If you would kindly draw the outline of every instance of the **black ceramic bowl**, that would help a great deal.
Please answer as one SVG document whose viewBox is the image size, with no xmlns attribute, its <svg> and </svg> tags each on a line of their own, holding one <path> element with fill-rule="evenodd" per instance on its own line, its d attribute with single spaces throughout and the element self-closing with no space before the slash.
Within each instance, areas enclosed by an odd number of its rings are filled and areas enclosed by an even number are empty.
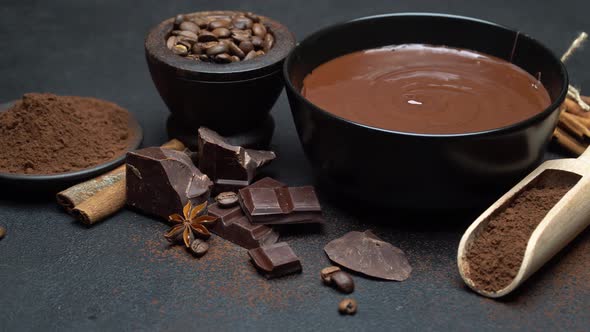
<svg viewBox="0 0 590 332">
<path fill-rule="evenodd" d="M 250 60 L 225 64 L 199 62 L 173 54 L 166 46 L 166 40 L 173 26 L 173 18 L 164 21 L 151 30 L 145 41 L 145 52 L 149 69 L 155 86 L 174 117 L 181 120 L 190 131 L 202 125 L 207 126 L 226 136 L 247 131 L 263 122 L 283 89 L 284 85 L 281 69 L 284 59 L 295 45 L 295 39 L 292 33 L 283 25 L 269 18 L 261 16 L 275 37 L 276 43 L 267 54 Z M 231 15 L 235 13 L 231 11 L 198 12 L 205 15 Z"/>
<path fill-rule="evenodd" d="M 548 49 L 533 38 L 497 24 L 470 18 L 429 13 L 404 13 L 367 17 L 326 28 L 306 38 L 294 49 L 285 61 L 284 72 L 288 96 L 299 137 L 306 154 L 318 176 L 321 189 L 356 199 L 379 203 L 386 206 L 416 209 L 483 207 L 491 202 L 540 162 L 558 118 L 558 108 L 565 98 L 568 82 L 566 69 L 559 59 Z M 422 43 L 471 49 L 509 60 L 516 39 L 513 63 L 535 76 L 539 73 L 552 101 L 550 106 L 529 119 L 506 127 L 480 132 L 445 135 L 434 135 L 392 131 L 363 125 L 333 115 L 306 100 L 300 93 L 305 76 L 319 65 L 338 56 L 360 50 L 395 44 Z"/>
</svg>

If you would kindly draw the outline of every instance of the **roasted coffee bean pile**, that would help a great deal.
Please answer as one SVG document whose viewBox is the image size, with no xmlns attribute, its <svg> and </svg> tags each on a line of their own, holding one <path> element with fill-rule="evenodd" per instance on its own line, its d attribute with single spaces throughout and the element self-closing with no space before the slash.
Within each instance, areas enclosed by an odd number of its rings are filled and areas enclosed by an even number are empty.
<svg viewBox="0 0 590 332">
<path fill-rule="evenodd" d="M 167 47 L 175 54 L 196 60 L 219 63 L 228 63 L 249 60 L 265 54 L 272 48 L 275 42 L 275 37 L 268 27 L 259 16 L 251 13 L 239 13 L 232 15 L 201 15 L 197 14 L 179 15 L 175 17 L 174 26 L 166 42 Z"/>
</svg>

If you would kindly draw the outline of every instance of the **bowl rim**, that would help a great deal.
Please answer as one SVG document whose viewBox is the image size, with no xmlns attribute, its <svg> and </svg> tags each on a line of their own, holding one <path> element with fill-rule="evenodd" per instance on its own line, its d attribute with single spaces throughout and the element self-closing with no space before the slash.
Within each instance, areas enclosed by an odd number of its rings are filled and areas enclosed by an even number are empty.
<svg viewBox="0 0 590 332">
<path fill-rule="evenodd" d="M 286 88 L 301 102 L 327 116 L 349 124 L 355 126 L 384 133 L 415 137 L 424 138 L 448 138 L 481 137 L 501 133 L 509 133 L 517 131 L 534 123 L 538 122 L 547 117 L 561 106 L 567 94 L 569 83 L 569 78 L 567 70 L 562 61 L 548 48 L 545 45 L 529 35 L 512 28 L 492 22 L 476 18 L 465 16 L 449 14 L 428 12 L 403 12 L 401 13 L 390 13 L 367 16 L 345 21 L 326 26 L 306 37 L 293 48 L 285 60 L 283 67 L 283 74 Z M 356 22 L 369 21 L 380 18 L 386 18 L 389 17 L 419 17 L 448 18 L 463 21 L 467 21 L 489 25 L 510 31 L 515 33 L 519 32 L 520 36 L 526 37 L 535 43 L 551 56 L 557 62 L 560 67 L 560 73 L 564 80 L 561 90 L 557 98 L 544 110 L 524 120 L 505 126 L 486 130 L 463 133 L 441 134 L 418 133 L 393 130 L 371 126 L 350 120 L 331 113 L 314 104 L 302 95 L 300 91 L 296 89 L 291 80 L 289 73 L 289 69 L 294 61 L 294 56 L 297 51 L 306 41 L 315 39 L 322 35 L 328 34 L 334 30 L 338 29 L 342 26 Z"/>
<path fill-rule="evenodd" d="M 176 55 L 166 47 L 166 37 L 172 29 L 174 17 L 162 21 L 152 28 L 146 36 L 144 47 L 149 60 L 156 61 L 174 69 L 176 75 L 192 81 L 215 82 L 241 81 L 253 79 L 280 71 L 282 63 L 296 44 L 295 36 L 286 26 L 275 20 L 263 15 L 255 14 L 263 20 L 275 37 L 275 44 L 267 54 L 250 60 L 224 64 L 200 62 Z M 200 14 L 205 15 L 232 15 L 238 13 L 245 13 L 245 11 L 233 10 L 213 10 L 211 11 L 198 11 L 181 14 L 187 16 Z"/>
</svg>

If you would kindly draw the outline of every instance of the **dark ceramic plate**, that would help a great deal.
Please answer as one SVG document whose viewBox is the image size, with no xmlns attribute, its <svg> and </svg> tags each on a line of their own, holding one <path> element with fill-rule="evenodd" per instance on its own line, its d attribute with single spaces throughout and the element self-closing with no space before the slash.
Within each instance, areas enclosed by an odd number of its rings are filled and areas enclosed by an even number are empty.
<svg viewBox="0 0 590 332">
<path fill-rule="evenodd" d="M 71 172 L 48 175 L 30 175 L 6 173 L 0 173 L 0 184 L 2 188 L 9 187 L 17 189 L 18 192 L 37 190 L 45 192 L 59 190 L 69 186 L 97 176 L 115 168 L 123 163 L 127 154 L 124 153 L 109 161 L 91 168 Z M 130 143 L 126 151 L 131 151 L 139 148 L 143 139 L 143 132 L 141 127 L 133 115 L 130 112 L 130 125 L 134 138 Z M 15 101 L 3 104 L 0 104 L 0 113 L 6 111 Z"/>
</svg>

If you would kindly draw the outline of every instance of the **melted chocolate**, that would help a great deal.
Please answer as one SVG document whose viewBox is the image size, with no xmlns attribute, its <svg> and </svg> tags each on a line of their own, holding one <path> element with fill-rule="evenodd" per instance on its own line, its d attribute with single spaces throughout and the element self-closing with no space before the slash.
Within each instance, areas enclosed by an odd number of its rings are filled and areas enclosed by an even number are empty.
<svg viewBox="0 0 590 332">
<path fill-rule="evenodd" d="M 305 78 L 302 94 L 315 105 L 337 116 L 363 124 L 385 129 L 407 132 L 433 134 L 448 134 L 473 132 L 499 128 L 522 121 L 546 109 L 550 104 L 550 98 L 547 91 L 539 81 L 519 67 L 499 58 L 469 50 L 419 44 L 406 44 L 356 52 L 333 59 L 317 67 Z"/>
</svg>

